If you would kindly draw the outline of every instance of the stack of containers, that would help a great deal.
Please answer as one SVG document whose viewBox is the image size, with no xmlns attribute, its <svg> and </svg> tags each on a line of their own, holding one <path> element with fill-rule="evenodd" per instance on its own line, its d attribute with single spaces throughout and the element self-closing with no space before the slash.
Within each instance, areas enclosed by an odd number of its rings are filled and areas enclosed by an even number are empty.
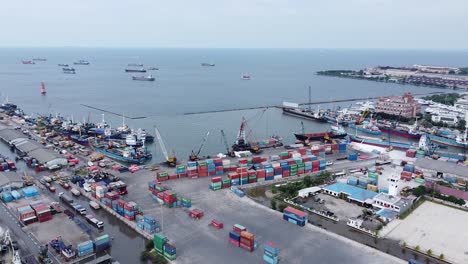
<svg viewBox="0 0 468 264">
<path fill-rule="evenodd" d="M 352 185 L 357 185 L 358 183 L 358 179 L 355 177 L 349 177 L 347 180 L 347 184 Z"/>
<path fill-rule="evenodd" d="M 417 158 L 421 158 L 425 156 L 425 151 L 423 150 L 418 150 L 416 153 L 415 157 Z"/>
<path fill-rule="evenodd" d="M 168 243 L 165 243 L 163 246 L 163 252 L 164 250 L 163 256 L 170 260 L 175 260 L 176 258 L 176 247 Z"/>
<path fill-rule="evenodd" d="M 216 167 L 214 163 L 214 160 L 212 159 L 208 159 L 206 160 L 207 166 L 207 168 L 208 176 L 212 176 L 216 175 Z"/>
<path fill-rule="evenodd" d="M 101 236 L 96 238 L 94 242 L 95 251 L 97 252 L 101 252 L 110 248 L 110 242 L 109 235 L 107 234 Z"/>
<path fill-rule="evenodd" d="M 143 218 L 143 228 L 147 233 L 152 234 L 157 232 L 158 230 L 158 223 L 155 218 L 151 216 L 145 215 Z M 141 222 L 141 218 L 137 218 L 140 220 Z"/>
<path fill-rule="evenodd" d="M 286 150 L 285 152 L 281 152 L 279 155 L 280 159 L 283 160 L 287 159 L 289 158 L 289 154 Z"/>
<path fill-rule="evenodd" d="M 187 163 L 187 176 L 191 178 L 197 178 L 198 176 L 197 166 L 197 162 L 191 162 L 191 161 Z"/>
<path fill-rule="evenodd" d="M 237 168 L 236 170 L 239 175 L 240 179 L 240 185 L 243 185 L 248 184 L 248 172 L 247 167 L 239 167 L 241 168 Z"/>
<path fill-rule="evenodd" d="M 406 152 L 406 157 L 415 158 L 416 156 L 416 152 L 417 154 L 416 150 L 410 149 L 409 148 Z"/>
<path fill-rule="evenodd" d="M 222 178 L 218 176 L 219 177 L 215 177 L 211 178 L 211 182 L 209 186 L 210 189 L 214 191 L 221 190 L 222 186 Z"/>
<path fill-rule="evenodd" d="M 88 241 L 81 243 L 77 245 L 78 257 L 83 257 L 93 253 L 94 251 L 94 246 L 93 241 L 89 240 Z"/>
<path fill-rule="evenodd" d="M 368 184 L 367 186 L 367 190 L 368 190 L 376 192 L 378 191 L 378 187 L 377 186 L 372 184 Z"/>
<path fill-rule="evenodd" d="M 319 170 L 321 170 L 321 171 L 326 169 L 326 160 L 324 159 L 320 159 L 319 162 Z"/>
<path fill-rule="evenodd" d="M 249 170 L 248 173 L 248 183 L 253 183 L 257 182 L 257 172 L 254 170 Z"/>
<path fill-rule="evenodd" d="M 227 177 L 223 177 L 222 180 L 222 189 L 229 188 L 231 185 L 231 180 Z"/>
<path fill-rule="evenodd" d="M 185 165 L 178 165 L 176 168 L 176 173 L 180 179 L 181 176 L 182 177 L 187 177 L 187 169 Z"/>
<path fill-rule="evenodd" d="M 378 173 L 374 171 L 369 171 L 368 173 L 368 177 L 374 180 L 375 182 L 376 184 L 378 180 Z"/>
<path fill-rule="evenodd" d="M 17 208 L 19 216 L 19 220 L 24 224 L 27 225 L 33 223 L 37 221 L 37 217 L 35 211 L 28 205 L 20 207 Z"/>
<path fill-rule="evenodd" d="M 191 203 L 191 199 L 185 198 L 181 198 L 180 200 L 181 206 L 185 207 L 186 208 L 190 208 L 192 204 Z"/>
<path fill-rule="evenodd" d="M 51 212 L 50 207 L 46 205 L 41 201 L 37 201 L 30 204 L 31 208 L 32 207 L 36 214 L 38 221 L 42 223 L 48 221 L 52 219 L 52 215 Z"/>
<path fill-rule="evenodd" d="M 253 251 L 255 247 L 254 243 L 255 243 L 254 239 L 254 235 L 246 231 L 241 231 L 240 236 L 240 247 L 244 248 L 251 252 Z"/>
<path fill-rule="evenodd" d="M 163 181 L 168 180 L 169 176 L 169 173 L 167 172 L 163 171 L 161 172 L 157 172 L 157 177 L 158 181 Z"/>
<path fill-rule="evenodd" d="M 119 215 L 124 217 L 125 215 L 124 209 L 125 201 L 124 201 L 120 199 L 113 201 L 112 203 L 114 211 L 116 211 Z"/>
<path fill-rule="evenodd" d="M 290 175 L 290 166 L 288 162 L 288 161 L 283 159 L 280 163 L 282 173 L 282 177 L 289 177 Z"/>
<path fill-rule="evenodd" d="M 95 193 L 95 197 L 99 200 L 100 200 L 105 197 L 107 190 L 107 188 L 103 186 L 96 186 Z"/>
<path fill-rule="evenodd" d="M 305 172 L 305 165 L 302 161 L 302 158 L 298 160 L 296 160 L 296 163 L 298 167 L 297 174 L 300 175 L 304 174 Z"/>
<path fill-rule="evenodd" d="M 338 143 L 338 150 L 340 154 L 346 153 L 347 148 L 347 144 L 342 142 Z"/>
<path fill-rule="evenodd" d="M 105 197 L 101 199 L 101 201 L 106 207 L 111 208 L 112 208 L 112 200 L 106 197 Z"/>
<path fill-rule="evenodd" d="M 215 165 L 215 175 L 219 176 L 224 174 L 224 169 L 223 160 L 220 158 L 213 160 Z"/>
<path fill-rule="evenodd" d="M 234 231 L 230 231 L 229 236 L 229 242 L 237 246 L 238 248 L 240 245 L 240 234 Z"/>
<path fill-rule="evenodd" d="M 162 253 L 163 253 L 164 247 L 164 243 L 165 245 L 167 241 L 167 237 L 162 234 L 163 233 L 157 233 L 159 234 L 154 234 L 153 240 L 154 244 L 154 248 L 157 252 Z"/>
<path fill-rule="evenodd" d="M 105 195 L 105 197 L 113 201 L 119 199 L 120 197 L 120 195 L 115 191 L 110 191 L 112 192 L 107 192 Z"/>
<path fill-rule="evenodd" d="M 14 190 L 11 192 L 11 194 L 13 198 L 13 199 L 17 200 L 21 199 L 22 196 L 21 195 L 18 191 Z"/>
<path fill-rule="evenodd" d="M 208 176 L 208 169 L 207 162 L 205 161 L 199 161 L 197 162 L 198 176 L 200 177 L 204 177 Z"/>
<path fill-rule="evenodd" d="M 306 226 L 304 225 L 308 222 L 308 218 L 306 213 L 292 207 L 286 207 L 283 211 L 283 219 L 287 221 L 295 224 L 301 226 Z"/>
<path fill-rule="evenodd" d="M 228 177 L 231 181 L 231 186 L 240 185 L 240 178 L 238 173 L 234 172 L 229 172 L 228 175 Z"/>
<path fill-rule="evenodd" d="M 412 179 L 412 173 L 407 171 L 402 171 L 400 177 L 401 180 L 411 181 Z"/>
<path fill-rule="evenodd" d="M 163 200 L 165 205 L 170 208 L 175 207 L 177 207 L 177 197 L 175 192 L 171 190 L 168 190 L 163 192 Z"/>
<path fill-rule="evenodd" d="M 28 186 L 30 187 L 23 188 L 21 191 L 21 192 L 26 198 L 30 198 L 38 195 L 39 193 L 35 186 Z"/>
<path fill-rule="evenodd" d="M 305 161 L 304 164 L 304 173 L 308 173 L 312 172 L 312 161 Z"/>
<path fill-rule="evenodd" d="M 358 180 L 358 186 L 363 188 L 366 189 L 368 184 L 367 178 L 360 177 Z"/>
<path fill-rule="evenodd" d="M 266 173 L 265 169 L 258 169 L 257 172 L 257 181 L 260 182 L 264 182 L 265 180 Z"/>
<path fill-rule="evenodd" d="M 320 163 L 319 160 L 315 159 L 317 160 L 312 160 L 312 172 L 316 172 L 319 171 L 320 167 Z"/>
<path fill-rule="evenodd" d="M 124 207 L 124 217 L 129 220 L 134 221 L 135 219 L 135 215 L 138 214 L 139 209 L 136 203 L 134 202 L 128 202 L 126 203 L 125 203 L 123 207 Z"/>
<path fill-rule="evenodd" d="M 264 245 L 264 251 L 263 260 L 267 263 L 272 264 L 276 264 L 278 263 L 279 247 L 272 243 L 267 241 Z"/>
<path fill-rule="evenodd" d="M 296 176 L 298 171 L 298 166 L 295 162 L 295 159 L 293 164 L 290 164 L 290 169 L 288 177 L 289 176 Z"/>
<path fill-rule="evenodd" d="M 348 156 L 348 160 L 353 161 L 357 161 L 358 156 L 357 153 L 349 153 Z"/>
<path fill-rule="evenodd" d="M 415 168 L 413 164 L 407 164 L 405 165 L 404 166 L 403 171 L 409 172 L 413 173 Z"/>
<path fill-rule="evenodd" d="M 268 167 L 270 168 L 265 168 L 265 180 L 273 180 L 275 176 L 275 172 L 274 168 L 270 167 L 272 168 Z M 281 176 L 281 175 L 282 174 L 278 175 Z"/>
<path fill-rule="evenodd" d="M 137 228 L 142 229 L 140 230 L 144 230 L 144 216 L 142 215 L 136 215 L 135 218 L 135 220 Z"/>
</svg>

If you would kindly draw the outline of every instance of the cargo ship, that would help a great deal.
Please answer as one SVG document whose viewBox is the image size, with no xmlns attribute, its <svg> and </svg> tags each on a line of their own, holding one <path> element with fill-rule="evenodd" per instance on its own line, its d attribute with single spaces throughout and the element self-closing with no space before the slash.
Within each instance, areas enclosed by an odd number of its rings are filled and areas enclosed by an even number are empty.
<svg viewBox="0 0 468 264">
<path fill-rule="evenodd" d="M 302 142 L 311 141 L 316 141 L 324 139 L 327 137 L 333 139 L 345 138 L 347 136 L 347 132 L 344 130 L 342 126 L 338 125 L 333 125 L 330 127 L 330 131 L 325 132 L 311 133 L 294 134 L 297 140 Z"/>
<path fill-rule="evenodd" d="M 403 150 L 407 150 L 408 149 L 413 148 L 413 145 L 408 143 L 392 141 L 384 140 L 376 138 L 352 135 L 350 133 L 349 138 L 352 142 L 357 142 L 363 144 L 371 145 L 379 147 L 387 148 L 391 147 L 395 149 Z"/>
<path fill-rule="evenodd" d="M 201 66 L 207 66 L 212 67 L 216 65 L 213 63 L 201 63 Z"/>
<path fill-rule="evenodd" d="M 69 64 L 58 64 L 58 66 L 63 67 L 69 67 Z"/>
<path fill-rule="evenodd" d="M 96 151 L 103 154 L 108 157 L 118 161 L 134 164 L 142 164 L 152 159 L 152 154 L 148 152 L 145 147 L 135 147 L 115 148 L 111 145 L 100 145 L 93 147 Z"/>
<path fill-rule="evenodd" d="M 432 141 L 441 144 L 465 149 L 468 148 L 467 134 L 467 130 L 465 128 L 465 132 L 464 135 L 458 135 L 454 137 L 449 135 L 443 135 L 439 134 L 439 135 L 427 133 L 426 136 Z"/>
<path fill-rule="evenodd" d="M 143 67 L 143 64 L 139 63 L 129 63 L 128 66 L 133 67 Z"/>
<path fill-rule="evenodd" d="M 147 75 L 149 76 L 134 76 L 133 75 L 132 80 L 143 81 L 155 81 L 155 78 L 151 75 Z"/>
<path fill-rule="evenodd" d="M 299 104 L 295 103 L 293 103 L 283 102 L 282 111 L 283 109 L 283 114 L 286 114 L 303 118 L 323 123 L 326 123 L 327 121 L 325 114 L 318 109 L 314 112 L 309 109 L 304 109 L 299 107 Z"/>
<path fill-rule="evenodd" d="M 362 125 L 350 124 L 349 125 L 350 128 L 355 129 L 362 132 L 369 134 L 375 135 L 379 135 L 382 133 L 380 129 L 376 126 L 371 123 L 367 122 L 363 122 L 363 124 Z"/>
<path fill-rule="evenodd" d="M 71 134 L 70 136 L 69 134 L 69 139 L 78 144 L 86 146 L 90 144 L 89 143 L 88 137 L 82 136 L 78 134 Z"/>
<path fill-rule="evenodd" d="M 66 67 L 62 68 L 63 73 L 68 74 L 76 74 L 76 72 L 74 68 L 70 67 Z"/>
<path fill-rule="evenodd" d="M 76 65 L 88 65 L 91 63 L 89 61 L 83 60 L 79 60 L 73 63 Z"/>
<path fill-rule="evenodd" d="M 34 58 L 31 60 L 36 61 L 47 61 L 47 59 L 45 58 Z"/>
<path fill-rule="evenodd" d="M 127 69 L 129 68 L 125 69 L 125 72 L 143 72 L 143 73 L 147 71 L 143 68 L 139 69 Z"/>
<path fill-rule="evenodd" d="M 282 139 L 281 137 L 277 136 L 273 136 L 269 139 L 263 140 L 253 140 L 248 142 L 252 148 L 264 149 L 268 148 L 272 148 L 279 147 L 283 146 Z"/>
<path fill-rule="evenodd" d="M 30 64 L 28 65 L 32 64 L 35 64 L 35 62 L 30 60 L 22 60 L 22 64 Z"/>
<path fill-rule="evenodd" d="M 422 133 L 418 131 L 417 126 L 412 127 L 410 128 L 403 126 L 395 124 L 379 123 L 375 124 L 382 132 L 397 136 L 406 138 L 411 139 L 420 139 L 422 135 Z"/>
</svg>

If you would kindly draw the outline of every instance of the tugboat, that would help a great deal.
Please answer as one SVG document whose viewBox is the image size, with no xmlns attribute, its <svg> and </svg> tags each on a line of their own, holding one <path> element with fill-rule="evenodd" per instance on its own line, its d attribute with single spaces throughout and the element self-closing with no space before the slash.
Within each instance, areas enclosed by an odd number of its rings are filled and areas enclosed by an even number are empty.
<svg viewBox="0 0 468 264">
<path fill-rule="evenodd" d="M 125 72 L 143 72 L 143 73 L 147 71 L 143 68 L 139 69 L 127 69 L 129 68 L 125 69 Z"/>
<path fill-rule="evenodd" d="M 35 62 L 30 60 L 22 60 L 22 64 L 27 64 L 28 65 L 35 64 Z"/>
<path fill-rule="evenodd" d="M 79 61 L 73 63 L 76 65 L 88 65 L 91 63 L 89 61 L 83 60 L 77 60 Z"/>
<path fill-rule="evenodd" d="M 148 67 L 147 70 L 159 70 L 159 68 L 155 67 Z"/>
<path fill-rule="evenodd" d="M 33 61 L 47 61 L 47 59 L 45 58 L 33 58 Z"/>
<path fill-rule="evenodd" d="M 75 69 L 71 67 L 65 67 L 63 68 L 62 69 L 63 73 L 68 74 L 76 74 Z"/>
<path fill-rule="evenodd" d="M 242 80 L 251 80 L 251 76 L 247 74 L 242 74 L 241 77 Z"/>
<path fill-rule="evenodd" d="M 147 75 L 149 76 L 134 76 L 133 75 L 132 80 L 143 81 L 155 81 L 155 78 L 151 75 Z"/>
</svg>

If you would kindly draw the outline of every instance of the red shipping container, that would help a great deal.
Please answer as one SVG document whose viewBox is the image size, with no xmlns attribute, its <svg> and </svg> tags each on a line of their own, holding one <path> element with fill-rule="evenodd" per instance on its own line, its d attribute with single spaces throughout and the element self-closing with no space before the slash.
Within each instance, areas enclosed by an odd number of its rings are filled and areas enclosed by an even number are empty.
<svg viewBox="0 0 468 264">
<path fill-rule="evenodd" d="M 238 179 L 239 178 L 239 174 L 237 173 L 231 172 L 229 173 L 228 174 L 228 178 L 232 180 L 234 179 Z"/>
<path fill-rule="evenodd" d="M 250 239 L 244 237 L 240 237 L 240 243 L 248 246 L 252 246 L 254 245 L 254 241 Z"/>
<path fill-rule="evenodd" d="M 312 172 L 316 172 L 319 171 L 319 167 L 313 167 L 312 170 Z"/>
<path fill-rule="evenodd" d="M 169 179 L 177 179 L 178 178 L 177 174 L 171 174 L 173 175 L 169 175 Z"/>
<path fill-rule="evenodd" d="M 236 168 L 236 172 L 239 173 L 245 173 L 249 170 L 245 167 L 239 167 L 241 168 Z"/>
<path fill-rule="evenodd" d="M 290 171 L 289 170 L 285 170 L 282 172 L 282 176 L 285 177 L 289 177 L 290 175 Z"/>
<path fill-rule="evenodd" d="M 331 147 L 332 150 L 338 150 L 338 144 L 336 143 L 334 144 L 332 144 Z"/>
<path fill-rule="evenodd" d="M 319 161 L 320 160 L 315 160 L 313 161 L 312 162 L 312 167 L 313 169 L 316 168 L 318 169 L 320 164 Z"/>
<path fill-rule="evenodd" d="M 257 181 L 257 179 L 249 179 L 248 181 L 249 185 L 251 183 L 256 183 Z"/>
<path fill-rule="evenodd" d="M 298 151 L 301 155 L 306 155 L 306 149 L 304 148 L 299 148 Z"/>
<path fill-rule="evenodd" d="M 249 170 L 248 172 L 248 176 L 252 176 L 257 175 L 257 174 L 255 170 Z"/>
<path fill-rule="evenodd" d="M 234 225 L 233 227 L 233 231 L 239 234 L 241 234 L 242 231 L 246 231 L 247 229 L 245 227 L 242 229 L 241 229 Z"/>
<path fill-rule="evenodd" d="M 297 170 L 297 173 L 300 174 L 304 174 L 304 170 L 305 169 L 301 168 Z"/>
<path fill-rule="evenodd" d="M 296 161 L 292 159 L 287 161 L 288 163 L 288 165 L 296 164 Z"/>
<path fill-rule="evenodd" d="M 252 252 L 254 248 L 252 244 L 252 246 L 248 246 L 241 243 L 240 242 L 240 247 L 244 248 L 251 252 Z"/>
<path fill-rule="evenodd" d="M 303 162 L 306 162 L 311 160 L 310 157 L 306 156 L 303 156 L 302 159 Z"/>
<path fill-rule="evenodd" d="M 125 214 L 124 216 L 127 220 L 134 221 L 135 219 L 135 217 L 134 216 L 130 216 Z"/>
<path fill-rule="evenodd" d="M 215 166 L 215 171 L 224 171 L 224 167 L 222 166 L 217 166 L 216 168 Z"/>
<path fill-rule="evenodd" d="M 229 242 L 232 244 L 233 244 L 238 247 L 239 247 L 239 243 L 240 245 L 239 241 L 237 241 L 231 238 L 229 238 Z"/>
<path fill-rule="evenodd" d="M 212 183 L 221 182 L 222 180 L 222 178 L 220 177 L 215 177 L 211 178 L 211 180 Z"/>
<path fill-rule="evenodd" d="M 266 172 L 264 169 L 259 169 L 261 170 L 257 170 L 257 178 L 265 178 Z"/>
<path fill-rule="evenodd" d="M 178 176 L 180 178 L 187 177 L 187 173 L 179 173 Z"/>
</svg>

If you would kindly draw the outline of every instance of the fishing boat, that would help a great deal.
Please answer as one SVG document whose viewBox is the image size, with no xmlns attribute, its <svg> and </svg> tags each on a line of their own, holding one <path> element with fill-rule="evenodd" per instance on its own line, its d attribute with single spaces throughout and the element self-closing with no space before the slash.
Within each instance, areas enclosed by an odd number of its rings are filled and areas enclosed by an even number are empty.
<svg viewBox="0 0 468 264">
<path fill-rule="evenodd" d="M 81 135 L 81 133 L 79 134 L 73 134 L 69 135 L 69 139 L 78 144 L 86 146 L 89 145 L 89 141 L 88 137 L 84 136 Z"/>
<path fill-rule="evenodd" d="M 73 63 L 76 65 L 88 65 L 91 63 L 89 61 L 83 60 L 79 60 Z"/>
<path fill-rule="evenodd" d="M 143 64 L 139 63 L 129 63 L 128 66 L 133 67 L 143 67 Z"/>
<path fill-rule="evenodd" d="M 379 135 L 382 133 L 379 128 L 370 122 L 363 121 L 362 125 L 358 125 L 354 124 L 353 123 L 349 124 L 349 127 L 365 133 L 375 135 Z"/>
<path fill-rule="evenodd" d="M 126 147 L 121 148 L 116 146 L 111 142 L 107 145 L 98 145 L 93 148 L 98 152 L 103 154 L 112 159 L 128 163 L 137 164 L 142 164 L 152 159 L 152 154 L 148 152 L 143 142 L 139 140 L 135 137 L 133 135 L 129 135 L 126 140 Z"/>
<path fill-rule="evenodd" d="M 141 81 L 155 81 L 155 78 L 151 75 L 147 75 L 149 76 L 134 76 L 133 75 L 132 80 Z"/>
<path fill-rule="evenodd" d="M 63 67 L 69 67 L 69 64 L 58 64 L 58 66 Z"/>
<path fill-rule="evenodd" d="M 46 90 L 44 82 L 41 82 L 41 94 L 44 95 L 46 94 Z"/>
<path fill-rule="evenodd" d="M 251 80 L 251 76 L 247 74 L 242 74 L 241 77 L 242 80 Z"/>
<path fill-rule="evenodd" d="M 35 62 L 30 60 L 22 60 L 22 64 L 27 64 L 28 65 L 35 64 Z"/>
<path fill-rule="evenodd" d="M 413 147 L 412 144 L 401 142 L 392 141 L 369 137 L 362 136 L 358 136 L 349 134 L 349 138 L 351 141 L 374 146 L 386 148 L 392 147 L 392 148 L 401 150 L 405 150 L 409 149 Z"/>
<path fill-rule="evenodd" d="M 159 70 L 159 68 L 155 67 L 148 67 L 147 70 Z"/>
<path fill-rule="evenodd" d="M 68 74 L 76 74 L 76 72 L 74 68 L 70 67 L 66 67 L 62 68 L 63 73 Z"/>
<path fill-rule="evenodd" d="M 36 61 L 47 61 L 47 59 L 45 58 L 34 58 L 31 60 Z"/>
<path fill-rule="evenodd" d="M 213 63 L 209 63 L 203 62 L 205 63 L 201 63 L 201 67 L 202 66 L 212 67 L 216 65 Z"/>
<path fill-rule="evenodd" d="M 126 70 L 125 68 L 125 72 L 143 72 L 143 73 L 147 71 L 143 68 L 139 69 L 131 69 L 127 68 Z"/>
</svg>

